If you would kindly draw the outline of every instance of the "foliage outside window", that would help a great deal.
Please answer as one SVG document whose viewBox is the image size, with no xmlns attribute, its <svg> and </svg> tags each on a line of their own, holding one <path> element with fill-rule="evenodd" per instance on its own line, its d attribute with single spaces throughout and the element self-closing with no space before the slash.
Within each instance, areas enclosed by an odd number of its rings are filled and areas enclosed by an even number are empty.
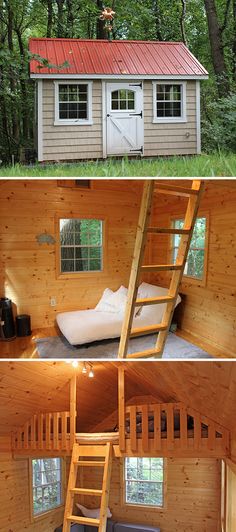
<svg viewBox="0 0 236 532">
<path fill-rule="evenodd" d="M 33 498 L 32 496 L 33 504 L 33 515 L 36 516 L 58 507 L 62 504 L 62 466 L 60 458 L 41 458 L 32 460 L 32 482 Z"/>
<path fill-rule="evenodd" d="M 135 110 L 135 95 L 134 91 L 126 89 L 121 89 L 119 90 L 113 91 L 111 94 L 111 106 L 112 110 Z"/>
<path fill-rule="evenodd" d="M 88 120 L 88 84 L 59 84 L 58 88 L 59 94 L 59 120 Z"/>
<path fill-rule="evenodd" d="M 196 221 L 191 241 L 188 255 L 184 271 L 184 276 L 195 278 L 200 280 L 203 279 L 204 273 L 204 269 L 206 249 L 206 217 L 198 217 Z M 172 253 L 173 261 L 175 262 L 177 256 L 181 235 L 173 235 Z M 175 219 L 173 222 L 173 228 L 178 229 L 182 229 L 184 226 L 184 219 Z"/>
<path fill-rule="evenodd" d="M 128 504 L 133 504 L 143 506 L 154 506 L 163 507 L 164 501 L 164 458 L 128 457 L 125 460 L 125 502 Z"/>
<path fill-rule="evenodd" d="M 60 259 L 61 273 L 66 273 L 96 271 L 102 271 L 103 265 L 103 223 L 101 220 L 93 219 L 60 219 Z"/>
<path fill-rule="evenodd" d="M 180 84 L 156 84 L 156 114 L 157 118 L 182 118 L 183 96 L 183 86 Z"/>
</svg>

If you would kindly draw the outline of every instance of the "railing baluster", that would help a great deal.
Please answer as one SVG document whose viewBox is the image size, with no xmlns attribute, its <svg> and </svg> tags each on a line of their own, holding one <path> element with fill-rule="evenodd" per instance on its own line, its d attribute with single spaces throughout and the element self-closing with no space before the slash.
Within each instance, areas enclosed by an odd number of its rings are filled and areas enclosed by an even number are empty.
<svg viewBox="0 0 236 532">
<path fill-rule="evenodd" d="M 49 413 L 47 413 L 46 416 L 45 426 L 46 430 L 46 449 L 49 450 L 51 449 L 51 414 Z"/>
<path fill-rule="evenodd" d="M 167 449 L 173 449 L 174 439 L 174 423 L 173 406 L 170 402 L 169 404 L 166 404 L 167 424 Z"/>
<path fill-rule="evenodd" d="M 66 412 L 62 412 L 61 415 L 61 429 L 62 433 L 61 436 L 61 440 L 62 450 L 66 450 L 67 442 L 67 419 Z"/>
<path fill-rule="evenodd" d="M 131 449 L 132 451 L 136 451 L 137 447 L 137 441 L 136 422 L 136 407 L 137 406 L 133 405 L 131 406 L 130 407 L 130 439 Z"/>
<path fill-rule="evenodd" d="M 154 418 L 154 450 L 158 450 L 157 451 L 161 449 L 161 409 L 159 404 L 156 404 L 152 406 Z"/>
<path fill-rule="evenodd" d="M 181 448 L 186 449 L 188 446 L 187 424 L 187 411 L 185 406 L 181 404 L 180 409 L 180 442 Z"/>
<path fill-rule="evenodd" d="M 41 451 L 42 450 L 44 446 L 43 443 L 43 432 L 44 418 L 44 414 L 40 413 L 38 416 L 38 447 Z"/>
<path fill-rule="evenodd" d="M 57 412 L 55 413 L 53 413 L 53 444 L 54 450 L 59 450 L 59 446 L 58 431 L 59 413 Z"/>
<path fill-rule="evenodd" d="M 149 448 L 148 428 L 148 405 L 143 405 L 141 406 L 142 426 L 142 446 L 143 452 L 148 452 Z"/>
</svg>

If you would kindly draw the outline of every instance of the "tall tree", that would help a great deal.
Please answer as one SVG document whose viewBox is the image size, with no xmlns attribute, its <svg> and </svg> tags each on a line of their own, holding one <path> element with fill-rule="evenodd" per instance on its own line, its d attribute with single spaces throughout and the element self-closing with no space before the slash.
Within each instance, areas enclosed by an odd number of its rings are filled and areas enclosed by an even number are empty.
<svg viewBox="0 0 236 532">
<path fill-rule="evenodd" d="M 225 24 L 221 27 L 218 19 L 216 5 L 215 0 L 204 0 L 208 23 L 208 27 L 212 58 L 214 69 L 216 75 L 218 91 L 220 96 L 223 96 L 228 93 L 230 88 L 227 70 L 225 61 L 222 34 L 225 28 Z M 228 8 L 229 4 L 227 1 L 226 7 Z"/>
</svg>

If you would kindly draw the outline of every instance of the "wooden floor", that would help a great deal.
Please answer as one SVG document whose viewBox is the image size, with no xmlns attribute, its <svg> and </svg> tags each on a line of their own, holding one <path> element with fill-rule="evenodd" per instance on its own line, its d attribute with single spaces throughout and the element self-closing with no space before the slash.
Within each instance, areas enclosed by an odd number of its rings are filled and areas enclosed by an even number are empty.
<svg viewBox="0 0 236 532">
<path fill-rule="evenodd" d="M 35 341 L 36 339 L 41 338 L 52 336 L 58 336 L 59 332 L 55 326 L 50 328 L 38 329 L 33 332 L 31 336 L 22 338 L 17 338 L 13 340 L 9 341 L 0 341 L 0 359 L 8 358 L 39 358 Z M 218 348 L 215 347 L 205 342 L 201 341 L 193 335 L 184 331 L 178 330 L 176 334 L 180 337 L 204 350 L 212 356 L 218 358 L 233 358 L 232 356 Z"/>
</svg>

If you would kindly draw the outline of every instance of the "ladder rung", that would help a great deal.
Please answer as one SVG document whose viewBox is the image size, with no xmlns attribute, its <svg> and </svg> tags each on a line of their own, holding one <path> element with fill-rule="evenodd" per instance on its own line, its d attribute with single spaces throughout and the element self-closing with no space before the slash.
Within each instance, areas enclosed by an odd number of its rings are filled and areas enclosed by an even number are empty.
<svg viewBox="0 0 236 532">
<path fill-rule="evenodd" d="M 190 229 L 183 229 L 167 228 L 163 228 L 149 227 L 148 229 L 147 227 L 147 232 L 150 233 L 169 234 L 176 235 L 180 234 L 187 235 L 190 233 Z"/>
<path fill-rule="evenodd" d="M 90 467 L 104 467 L 105 463 L 105 461 L 95 461 L 81 460 L 79 461 L 75 461 L 74 464 L 79 466 Z"/>
<path fill-rule="evenodd" d="M 99 526 L 100 522 L 100 519 L 89 518 L 77 516 L 71 515 L 67 517 L 67 521 L 74 522 L 87 525 L 94 526 Z"/>
<path fill-rule="evenodd" d="M 180 196 L 184 196 L 188 197 L 192 195 L 197 195 L 199 194 L 199 190 L 190 188 L 171 185 L 160 183 L 156 183 L 154 190 L 154 192 L 167 194 Z"/>
<path fill-rule="evenodd" d="M 150 334 L 155 333 L 160 331 L 164 331 L 167 329 L 167 325 L 157 324 L 155 325 L 148 326 L 144 327 L 140 327 L 131 329 L 130 337 L 132 338 L 133 337 Z"/>
<path fill-rule="evenodd" d="M 97 496 L 101 496 L 102 494 L 102 490 L 100 489 L 95 489 L 77 488 L 71 488 L 70 491 L 76 494 L 87 495 Z"/>
<path fill-rule="evenodd" d="M 144 358 L 157 357 L 158 355 L 161 356 L 161 351 L 158 349 L 150 349 L 152 350 L 147 350 L 142 352 L 138 352 L 130 354 L 127 354 L 127 358 L 133 359 Z"/>
<path fill-rule="evenodd" d="M 171 264 L 168 264 L 164 265 L 145 265 L 141 267 L 141 271 L 146 272 L 164 271 L 181 270 L 183 266 L 184 265 Z"/>
<path fill-rule="evenodd" d="M 137 299 L 135 303 L 135 306 L 145 306 L 155 304 L 161 304 L 173 301 L 176 299 L 172 296 L 161 296 L 159 297 L 151 298 Z"/>
</svg>

